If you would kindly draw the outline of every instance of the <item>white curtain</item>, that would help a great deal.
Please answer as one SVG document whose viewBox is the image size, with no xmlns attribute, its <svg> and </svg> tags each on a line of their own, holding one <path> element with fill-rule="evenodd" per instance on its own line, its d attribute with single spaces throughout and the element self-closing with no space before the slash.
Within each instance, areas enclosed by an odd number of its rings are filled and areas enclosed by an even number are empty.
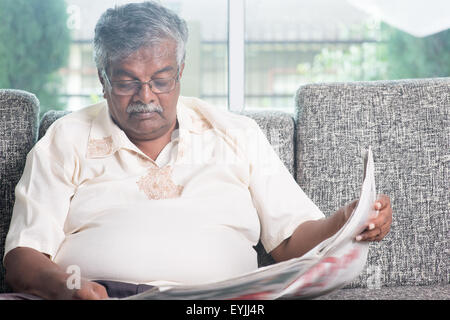
<svg viewBox="0 0 450 320">
<path fill-rule="evenodd" d="M 350 4 L 375 17 L 383 21 L 416 37 L 424 37 L 450 28 L 450 0 L 347 0 Z"/>
</svg>

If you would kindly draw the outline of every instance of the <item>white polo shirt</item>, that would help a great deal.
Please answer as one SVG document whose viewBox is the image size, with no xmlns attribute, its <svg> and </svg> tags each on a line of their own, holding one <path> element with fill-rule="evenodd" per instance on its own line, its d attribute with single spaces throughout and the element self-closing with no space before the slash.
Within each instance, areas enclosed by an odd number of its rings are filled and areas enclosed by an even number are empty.
<svg viewBox="0 0 450 320">
<path fill-rule="evenodd" d="M 111 119 L 106 101 L 72 113 L 54 122 L 45 135 L 28 154 L 23 175 L 16 188 L 16 200 L 10 227 L 5 246 L 5 254 L 15 247 L 29 247 L 49 255 L 62 269 L 74 265 L 80 268 L 81 276 L 91 280 L 110 280 L 158 285 L 167 283 L 198 284 L 222 280 L 255 270 L 258 266 L 254 247 L 260 238 L 267 252 L 274 249 L 304 221 L 323 218 L 323 214 L 301 189 L 285 167 L 254 120 L 212 107 L 199 99 L 180 97 L 177 107 L 178 129 L 173 132 L 171 141 L 154 161 L 137 148 Z"/>
</svg>

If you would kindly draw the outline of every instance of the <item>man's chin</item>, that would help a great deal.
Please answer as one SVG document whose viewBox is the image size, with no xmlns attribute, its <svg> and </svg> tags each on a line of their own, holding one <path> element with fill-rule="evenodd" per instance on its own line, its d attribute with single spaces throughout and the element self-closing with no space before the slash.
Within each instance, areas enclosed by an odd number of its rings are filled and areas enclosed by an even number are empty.
<svg viewBox="0 0 450 320">
<path fill-rule="evenodd" d="M 153 116 L 149 118 L 136 119 L 132 130 L 127 133 L 128 137 L 135 141 L 143 141 L 154 140 L 159 138 L 163 136 L 167 131 L 167 125 L 153 119 Z"/>
</svg>

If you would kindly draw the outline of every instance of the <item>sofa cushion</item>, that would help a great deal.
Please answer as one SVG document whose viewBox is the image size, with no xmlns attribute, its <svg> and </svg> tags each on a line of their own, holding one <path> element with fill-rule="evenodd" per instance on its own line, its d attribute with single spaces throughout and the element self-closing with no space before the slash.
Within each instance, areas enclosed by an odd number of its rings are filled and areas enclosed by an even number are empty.
<svg viewBox="0 0 450 320">
<path fill-rule="evenodd" d="M 417 286 L 405 286 L 372 288 L 346 288 L 334 291 L 326 295 L 315 298 L 318 300 L 450 300 L 450 284 L 445 284 L 443 285 Z"/>
<path fill-rule="evenodd" d="M 377 192 L 391 196 L 393 212 L 393 221 L 390 234 L 381 242 L 371 244 L 366 269 L 349 287 L 366 287 L 368 280 L 378 276 L 381 286 L 420 285 L 430 285 L 450 282 L 448 263 L 449 257 L 448 241 L 449 195 L 449 142 L 450 78 L 322 84 L 305 85 L 298 90 L 296 97 L 297 111 L 296 115 L 297 161 L 297 179 L 300 185 L 324 213 L 328 215 L 358 196 L 363 174 L 361 151 L 371 145 L 373 149 Z"/>
<path fill-rule="evenodd" d="M 0 256 L 3 260 L 4 248 L 4 243 L 9 227 L 15 198 L 14 195 L 14 189 L 22 174 L 27 154 L 34 144 L 37 137 L 37 129 L 39 109 L 39 101 L 34 95 L 27 92 L 18 90 L 0 89 L 0 193 Z M 4 268 L 0 268 L 0 292 L 6 292 L 6 287 L 4 281 Z"/>
<path fill-rule="evenodd" d="M 70 111 L 56 110 L 50 110 L 45 113 L 42 118 L 39 125 L 39 130 L 38 139 L 41 139 L 45 134 L 48 128 L 52 125 L 54 121 L 65 115 L 70 113 Z"/>
</svg>

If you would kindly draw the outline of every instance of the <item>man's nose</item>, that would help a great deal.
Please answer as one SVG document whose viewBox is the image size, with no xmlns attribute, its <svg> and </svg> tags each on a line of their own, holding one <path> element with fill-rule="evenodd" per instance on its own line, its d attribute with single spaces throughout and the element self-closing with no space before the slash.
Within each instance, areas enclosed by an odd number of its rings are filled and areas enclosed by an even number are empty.
<svg viewBox="0 0 450 320">
<path fill-rule="evenodd" d="M 150 86 L 147 82 L 146 84 L 142 84 L 141 87 L 135 96 L 134 101 L 139 101 L 145 104 L 147 104 L 158 101 L 158 96 L 151 90 Z"/>
</svg>

